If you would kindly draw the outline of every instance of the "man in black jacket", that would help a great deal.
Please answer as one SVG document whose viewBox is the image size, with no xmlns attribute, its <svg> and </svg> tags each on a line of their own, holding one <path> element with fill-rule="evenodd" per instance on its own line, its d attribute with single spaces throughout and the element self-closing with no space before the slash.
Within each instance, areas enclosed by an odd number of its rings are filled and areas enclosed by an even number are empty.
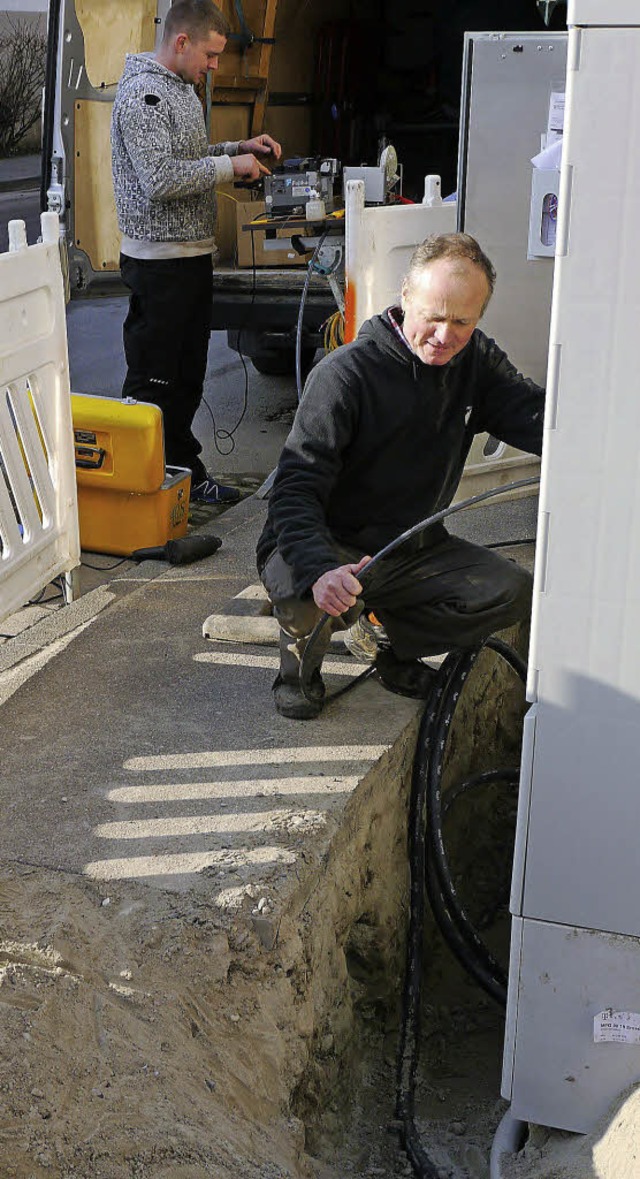
<svg viewBox="0 0 640 1179">
<path fill-rule="evenodd" d="M 276 709 L 295 720 L 318 716 L 325 694 L 319 666 L 330 639 L 329 626 L 315 650 L 311 701 L 300 691 L 299 668 L 306 639 L 324 611 L 335 619 L 334 627 L 350 626 L 364 605 L 381 621 L 389 644 L 376 658 L 377 675 L 388 688 L 408 695 L 425 696 L 433 674 L 420 658 L 472 645 L 529 614 L 532 582 L 527 572 L 489 550 L 449 535 L 442 524 L 434 525 L 380 563 L 363 591 L 357 575 L 370 556 L 412 525 L 451 504 L 474 434 L 486 431 L 509 444 L 537 455 L 541 453 L 544 391 L 517 371 L 503 351 L 476 327 L 493 291 L 496 271 L 476 241 L 464 233 L 430 237 L 415 250 L 402 290 L 401 305 L 365 322 L 356 341 L 329 354 L 312 370 L 290 434 L 280 458 L 266 524 L 257 546 L 258 568 L 282 628 L 280 672 L 274 684 Z"/>
</svg>

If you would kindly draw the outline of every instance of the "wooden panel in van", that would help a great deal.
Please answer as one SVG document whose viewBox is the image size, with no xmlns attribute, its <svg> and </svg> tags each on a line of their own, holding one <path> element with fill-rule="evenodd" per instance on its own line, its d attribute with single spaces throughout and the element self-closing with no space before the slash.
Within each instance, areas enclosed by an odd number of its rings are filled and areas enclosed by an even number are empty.
<svg viewBox="0 0 640 1179">
<path fill-rule="evenodd" d="M 84 36 L 86 72 L 91 85 L 97 89 L 116 84 L 122 75 L 126 53 L 152 51 L 155 45 L 157 0 L 127 0 L 126 5 L 120 0 L 75 0 L 76 15 Z"/>
<path fill-rule="evenodd" d="M 75 104 L 75 163 L 74 175 L 75 203 L 74 238 L 76 246 L 87 254 L 95 271 L 115 270 L 119 269 L 120 235 L 117 224 L 111 172 L 110 126 L 112 103 L 105 101 L 77 100 Z"/>
</svg>

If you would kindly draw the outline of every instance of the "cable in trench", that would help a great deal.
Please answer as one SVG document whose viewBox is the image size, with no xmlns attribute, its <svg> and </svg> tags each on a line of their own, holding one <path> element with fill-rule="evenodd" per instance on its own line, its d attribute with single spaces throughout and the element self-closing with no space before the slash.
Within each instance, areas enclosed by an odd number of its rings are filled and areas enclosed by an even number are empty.
<svg viewBox="0 0 640 1179">
<path fill-rule="evenodd" d="M 443 837 L 443 818 L 454 800 L 470 790 L 491 782 L 504 781 L 515 787 L 519 777 L 517 767 L 498 769 L 474 775 L 449 791 L 448 803 L 443 803 L 441 783 L 447 739 L 464 684 L 482 650 L 489 647 L 509 664 L 524 682 L 527 667 L 514 650 L 501 640 L 492 637 L 471 650 L 451 652 L 440 667 L 422 719 L 414 764 L 409 819 L 410 897 L 410 919 L 408 932 L 401 1035 L 398 1058 L 396 1115 L 399 1123 L 401 1143 L 419 1179 L 438 1179 L 438 1169 L 421 1141 L 415 1122 L 415 1086 L 419 1055 L 420 1013 L 425 911 L 427 896 L 437 924 L 449 947 L 467 971 L 501 1007 L 505 1007 L 507 981 L 504 971 L 475 930 L 458 897 L 448 864 Z"/>
<path fill-rule="evenodd" d="M 438 1169 L 422 1143 L 415 1122 L 415 1085 L 419 1054 L 420 1010 L 425 903 L 428 895 L 435 919 L 448 945 L 470 975 L 503 1009 L 506 1005 L 507 981 L 505 972 L 479 936 L 459 900 L 448 865 L 443 839 L 442 822 L 448 806 L 442 801 L 441 778 L 447 739 L 460 693 L 482 649 L 491 648 L 525 681 L 526 664 L 510 646 L 493 636 L 471 649 L 450 652 L 437 672 L 421 723 L 414 765 L 409 825 L 410 887 L 410 920 L 408 934 L 401 1037 L 399 1049 L 396 1110 L 401 1142 L 418 1179 L 439 1179 Z M 366 595 L 366 579 L 372 568 L 407 541 L 451 515 L 490 498 L 540 483 L 537 476 L 494 488 L 454 504 L 415 524 L 375 554 L 358 575 Z M 310 699 L 310 683 L 315 664 L 313 654 L 325 626 L 332 621 L 324 612 L 308 638 L 300 667 L 300 684 L 303 694 Z M 510 767 L 476 775 L 456 787 L 448 802 L 480 785 L 500 780 L 517 787 L 520 770 Z M 347 692 L 375 669 L 371 667 L 334 695 Z"/>
</svg>

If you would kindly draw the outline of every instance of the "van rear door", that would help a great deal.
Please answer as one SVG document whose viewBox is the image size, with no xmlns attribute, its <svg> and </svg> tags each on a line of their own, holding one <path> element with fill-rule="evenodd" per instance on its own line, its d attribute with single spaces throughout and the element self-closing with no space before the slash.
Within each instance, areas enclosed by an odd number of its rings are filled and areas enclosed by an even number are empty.
<svg viewBox="0 0 640 1179">
<path fill-rule="evenodd" d="M 69 255 L 71 292 L 80 292 L 119 278 L 119 234 L 116 217 L 111 172 L 110 125 L 112 105 L 127 53 L 153 51 L 171 0 L 54 0 L 50 0 L 43 134 L 43 206 L 58 212 L 64 225 Z"/>
</svg>

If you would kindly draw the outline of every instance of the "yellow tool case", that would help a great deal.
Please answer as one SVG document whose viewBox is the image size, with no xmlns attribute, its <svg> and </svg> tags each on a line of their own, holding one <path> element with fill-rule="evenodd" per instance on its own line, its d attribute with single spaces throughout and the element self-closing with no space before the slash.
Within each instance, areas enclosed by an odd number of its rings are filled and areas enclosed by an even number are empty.
<svg viewBox="0 0 640 1179">
<path fill-rule="evenodd" d="M 158 406 L 129 399 L 122 400 L 81 394 L 71 394 L 75 448 L 81 546 L 84 550 L 127 556 L 139 548 L 164 545 L 167 541 L 184 537 L 187 530 L 191 471 L 185 468 L 165 467 L 162 412 Z"/>
</svg>

